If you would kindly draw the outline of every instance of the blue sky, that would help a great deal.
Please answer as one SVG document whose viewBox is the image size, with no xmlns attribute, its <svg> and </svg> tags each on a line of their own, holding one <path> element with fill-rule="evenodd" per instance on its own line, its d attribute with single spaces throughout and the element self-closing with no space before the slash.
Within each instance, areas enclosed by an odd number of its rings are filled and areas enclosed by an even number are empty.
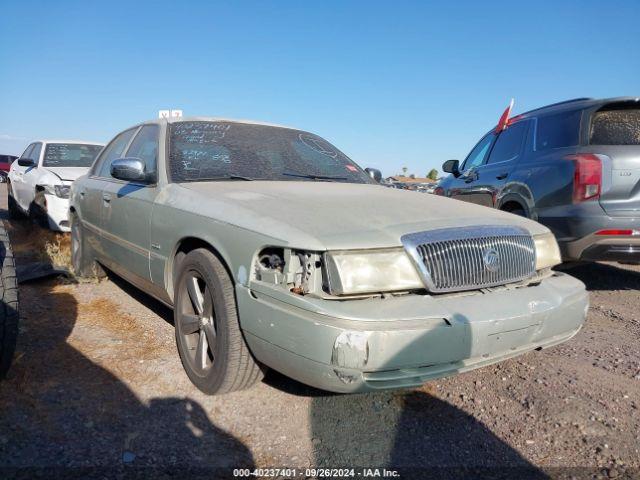
<svg viewBox="0 0 640 480">
<path fill-rule="evenodd" d="M 158 108 L 182 108 L 186 114 L 256 119 L 298 127 L 324 136 L 363 166 L 379 167 L 385 175 L 397 174 L 403 166 L 420 176 L 449 158 L 461 158 L 495 122 L 511 97 L 515 98 L 515 113 L 556 101 L 583 96 L 603 97 L 640 94 L 640 28 L 636 27 L 640 12 L 640 1 L 435 2 L 343 1 L 292 2 L 192 1 L 122 2 L 1 0 L 0 5 L 0 153 L 18 153 L 33 138 L 77 138 L 105 142 L 129 125 L 157 116 Z"/>
</svg>

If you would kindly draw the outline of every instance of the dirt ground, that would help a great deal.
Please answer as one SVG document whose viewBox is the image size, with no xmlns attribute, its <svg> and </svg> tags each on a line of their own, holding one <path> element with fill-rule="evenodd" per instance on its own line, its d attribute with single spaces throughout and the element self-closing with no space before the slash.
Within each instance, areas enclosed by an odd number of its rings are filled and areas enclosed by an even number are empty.
<svg viewBox="0 0 640 480">
<path fill-rule="evenodd" d="M 231 477 L 235 467 L 385 467 L 399 470 L 402 478 L 445 477 L 545 478 L 640 477 L 640 268 L 615 264 L 591 264 L 571 270 L 591 291 L 591 308 L 585 327 L 575 338 L 565 344 L 448 379 L 432 382 L 419 389 L 346 396 L 317 391 L 272 372 L 252 390 L 215 397 L 205 396 L 192 386 L 183 372 L 175 346 L 172 311 L 115 277 L 95 283 L 73 283 L 59 278 L 20 285 L 21 329 L 15 362 L 7 379 L 0 384 L 0 477 L 43 475 L 111 477 L 123 473 L 159 477 L 176 474 L 209 478 Z M 47 236 L 29 223 L 11 223 L 18 261 L 40 258 L 34 247 L 64 254 L 68 239 Z M 2 187 L 0 208 L 6 208 L 6 193 Z"/>
</svg>

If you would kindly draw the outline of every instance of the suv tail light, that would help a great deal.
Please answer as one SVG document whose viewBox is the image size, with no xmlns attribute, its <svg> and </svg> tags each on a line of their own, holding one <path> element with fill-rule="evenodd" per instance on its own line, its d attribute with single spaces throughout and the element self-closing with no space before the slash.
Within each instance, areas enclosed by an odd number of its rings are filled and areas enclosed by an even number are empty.
<svg viewBox="0 0 640 480">
<path fill-rule="evenodd" d="M 582 154 L 570 155 L 566 157 L 569 160 L 573 160 L 575 164 L 573 190 L 573 203 L 578 203 L 587 200 L 596 199 L 600 196 L 602 184 L 602 163 L 600 158 L 595 154 Z"/>
<path fill-rule="evenodd" d="M 433 194 L 437 195 L 444 196 L 445 193 L 444 188 L 443 188 L 439 186 L 434 189 Z"/>
</svg>

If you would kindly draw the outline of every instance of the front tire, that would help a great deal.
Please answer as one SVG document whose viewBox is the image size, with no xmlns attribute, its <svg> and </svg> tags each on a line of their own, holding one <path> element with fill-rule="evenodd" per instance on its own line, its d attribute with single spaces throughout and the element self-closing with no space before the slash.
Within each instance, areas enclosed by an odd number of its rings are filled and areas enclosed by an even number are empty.
<svg viewBox="0 0 640 480">
<path fill-rule="evenodd" d="M 11 182 L 7 182 L 7 192 L 8 206 L 9 218 L 13 220 L 24 218 L 24 216 L 19 207 L 13 195 L 12 186 Z"/>
<path fill-rule="evenodd" d="M 221 261 L 209 250 L 201 248 L 189 252 L 180 262 L 175 288 L 174 323 L 178 351 L 184 368 L 189 378 L 196 387 L 207 394 L 220 394 L 245 389 L 253 385 L 263 377 L 261 369 L 250 353 L 240 329 L 233 285 L 230 277 Z"/>
</svg>

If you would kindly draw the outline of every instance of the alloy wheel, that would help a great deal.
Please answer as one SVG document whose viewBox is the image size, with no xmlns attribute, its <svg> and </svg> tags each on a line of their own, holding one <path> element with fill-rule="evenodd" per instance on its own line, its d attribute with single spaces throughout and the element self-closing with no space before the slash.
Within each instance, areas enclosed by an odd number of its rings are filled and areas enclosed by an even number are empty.
<svg viewBox="0 0 640 480">
<path fill-rule="evenodd" d="M 216 355 L 216 342 L 217 332 L 211 287 L 196 270 L 190 270 L 183 278 L 179 293 L 181 297 L 177 320 L 180 324 L 180 335 L 185 349 L 187 360 L 196 373 L 202 376 L 206 375 L 213 366 Z"/>
</svg>

